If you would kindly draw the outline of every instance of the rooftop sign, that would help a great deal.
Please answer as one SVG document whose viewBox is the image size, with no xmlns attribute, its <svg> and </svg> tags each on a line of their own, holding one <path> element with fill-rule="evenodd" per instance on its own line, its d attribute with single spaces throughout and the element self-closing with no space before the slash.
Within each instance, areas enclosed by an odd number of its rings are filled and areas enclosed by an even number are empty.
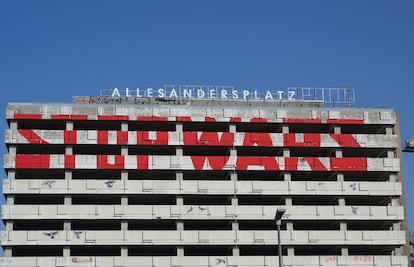
<svg viewBox="0 0 414 267">
<path fill-rule="evenodd" d="M 351 104 L 355 102 L 354 88 L 322 88 L 290 87 L 286 89 L 268 90 L 237 89 L 232 86 L 193 85 L 164 85 L 164 87 L 158 88 L 137 88 L 133 89 L 127 88 L 118 88 L 104 89 L 100 91 L 100 97 L 123 98 L 152 98 L 177 99 L 232 100 L 254 100 L 277 101 L 295 101 L 318 102 L 341 104 Z"/>
</svg>

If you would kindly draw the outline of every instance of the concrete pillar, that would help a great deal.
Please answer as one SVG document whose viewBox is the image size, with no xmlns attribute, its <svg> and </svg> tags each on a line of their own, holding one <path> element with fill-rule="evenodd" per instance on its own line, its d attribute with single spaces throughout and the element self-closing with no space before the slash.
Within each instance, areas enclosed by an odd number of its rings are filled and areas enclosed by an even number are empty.
<svg viewBox="0 0 414 267">
<path fill-rule="evenodd" d="M 400 204 L 400 200 L 397 198 L 392 198 L 391 201 L 391 206 L 399 206 Z"/>
<path fill-rule="evenodd" d="M 285 200 L 285 206 L 292 206 L 292 198 L 290 197 L 286 197 Z"/>
<path fill-rule="evenodd" d="M 290 157 L 290 149 L 286 148 L 284 148 L 283 151 L 283 157 Z"/>
<path fill-rule="evenodd" d="M 348 250 L 348 248 L 341 248 L 341 255 L 344 256 L 348 256 L 349 255 Z"/>
<path fill-rule="evenodd" d="M 128 205 L 128 196 L 124 195 L 122 195 L 121 198 L 121 205 Z"/>
<path fill-rule="evenodd" d="M 184 205 L 183 196 L 177 195 L 176 198 L 176 204 L 177 206 L 181 206 Z"/>
<path fill-rule="evenodd" d="M 121 124 L 121 131 L 128 131 L 128 122 L 124 121 L 122 121 Z"/>
<path fill-rule="evenodd" d="M 10 170 L 7 172 L 7 176 L 9 180 L 14 180 L 16 176 L 16 174 L 15 170 Z"/>
<path fill-rule="evenodd" d="M 291 181 L 291 173 L 284 173 L 284 181 Z"/>
<path fill-rule="evenodd" d="M 395 223 L 393 223 L 392 228 L 393 231 L 401 231 L 401 223 L 399 222 Z"/>
<path fill-rule="evenodd" d="M 64 231 L 71 231 L 71 221 L 65 221 L 63 227 L 64 225 Z"/>
<path fill-rule="evenodd" d="M 339 126 L 334 126 L 334 134 L 341 134 L 341 127 Z"/>
<path fill-rule="evenodd" d="M 70 257 L 70 248 L 68 247 L 64 247 L 63 250 L 63 257 Z"/>
<path fill-rule="evenodd" d="M 289 133 L 289 126 L 287 125 L 283 125 L 282 128 L 282 133 Z"/>
<path fill-rule="evenodd" d="M 176 156 L 183 156 L 183 148 L 181 147 L 176 147 Z"/>
<path fill-rule="evenodd" d="M 121 220 L 121 231 L 128 231 L 128 221 L 123 220 L 122 222 Z"/>
<path fill-rule="evenodd" d="M 13 222 L 9 221 L 7 221 L 6 224 L 6 231 L 13 231 Z"/>
<path fill-rule="evenodd" d="M 125 182 L 128 180 L 128 171 L 121 171 L 121 180 Z"/>
<path fill-rule="evenodd" d="M 231 197 L 231 205 L 234 206 L 238 206 L 238 198 L 236 196 L 232 196 L 234 197 Z"/>
<path fill-rule="evenodd" d="M 240 256 L 240 249 L 237 247 L 233 247 L 232 250 L 232 256 Z"/>
<path fill-rule="evenodd" d="M 73 130 L 74 129 L 73 125 L 73 121 L 66 121 L 66 130 Z"/>
<path fill-rule="evenodd" d="M 18 121 L 10 121 L 10 129 L 12 132 L 16 132 L 18 127 L 17 122 Z"/>
<path fill-rule="evenodd" d="M 294 256 L 295 254 L 294 248 L 292 247 L 288 247 L 287 250 L 287 255 L 290 256 Z"/>
<path fill-rule="evenodd" d="M 177 256 L 179 257 L 183 257 L 184 255 L 184 248 L 182 247 L 177 247 Z"/>
<path fill-rule="evenodd" d="M 177 231 L 184 231 L 184 222 L 182 221 L 177 220 L 176 223 L 176 227 Z"/>
<path fill-rule="evenodd" d="M 346 205 L 345 200 L 345 198 L 341 197 L 339 198 L 338 199 L 338 205 L 341 206 L 345 206 Z"/>
<path fill-rule="evenodd" d="M 9 145 L 8 153 L 11 155 L 16 155 L 16 146 L 14 145 Z"/>
<path fill-rule="evenodd" d="M 392 126 L 386 126 L 385 131 L 387 136 L 388 135 L 393 135 L 394 133 L 394 127 Z"/>
<path fill-rule="evenodd" d="M 13 248 L 5 248 L 4 252 L 4 256 L 7 257 L 12 257 L 13 256 L 12 249 Z"/>
<path fill-rule="evenodd" d="M 336 149 L 335 152 L 335 157 L 340 158 L 344 157 L 343 156 L 342 150 L 340 149 Z"/>
<path fill-rule="evenodd" d="M 337 181 L 340 182 L 344 182 L 344 174 L 342 173 L 338 173 L 337 176 Z"/>
<path fill-rule="evenodd" d="M 179 122 L 177 122 L 175 126 L 176 126 L 176 132 L 183 132 L 183 123 Z"/>
<path fill-rule="evenodd" d="M 340 231 L 347 231 L 347 223 L 341 222 L 340 225 Z"/>
<path fill-rule="evenodd" d="M 10 195 L 6 196 L 6 199 L 7 205 L 14 205 L 14 195 Z"/>
<path fill-rule="evenodd" d="M 239 223 L 237 221 L 233 221 L 232 224 L 232 231 L 238 231 L 239 229 Z"/>
<path fill-rule="evenodd" d="M 128 255 L 128 248 L 126 247 L 121 247 L 121 257 L 127 257 Z"/>
<path fill-rule="evenodd" d="M 292 222 L 290 222 L 286 223 L 287 232 L 288 231 L 290 232 L 294 230 L 294 227 Z"/>
<path fill-rule="evenodd" d="M 71 195 L 65 195 L 64 198 L 64 205 L 71 205 L 72 203 Z"/>
<path fill-rule="evenodd" d="M 68 155 L 73 155 L 73 146 L 65 146 L 65 154 Z"/>
<path fill-rule="evenodd" d="M 397 176 L 394 174 L 390 174 L 389 177 L 389 181 L 392 182 L 396 182 L 397 180 Z"/>
<path fill-rule="evenodd" d="M 121 149 L 121 155 L 125 155 L 123 156 L 128 155 L 128 147 L 126 146 L 122 146 Z"/>
<path fill-rule="evenodd" d="M 229 127 L 229 132 L 234 133 L 236 133 L 237 129 L 236 131 L 236 125 L 234 124 L 230 124 Z"/>
<path fill-rule="evenodd" d="M 387 158 L 395 158 L 396 155 L 394 151 L 387 151 Z"/>
<path fill-rule="evenodd" d="M 237 150 L 233 148 L 231 148 L 230 151 L 230 156 L 233 157 L 237 157 Z"/>
<path fill-rule="evenodd" d="M 399 247 L 400 248 L 396 248 L 394 249 L 392 254 L 395 256 L 399 256 L 403 255 L 403 248 Z"/>
</svg>

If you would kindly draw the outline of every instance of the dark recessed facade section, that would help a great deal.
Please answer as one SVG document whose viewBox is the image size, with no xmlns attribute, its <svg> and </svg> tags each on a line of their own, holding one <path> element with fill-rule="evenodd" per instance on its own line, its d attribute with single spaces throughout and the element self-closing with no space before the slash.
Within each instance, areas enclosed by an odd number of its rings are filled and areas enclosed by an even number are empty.
<svg viewBox="0 0 414 267">
<path fill-rule="evenodd" d="M 145 230 L 164 231 L 172 231 L 177 230 L 177 220 L 163 219 L 150 220 L 145 219 L 141 219 L 139 220 L 129 220 L 127 221 L 128 225 L 128 230 Z"/>
<path fill-rule="evenodd" d="M 183 179 L 186 180 L 230 180 L 231 178 L 231 171 L 217 171 L 207 170 L 202 172 L 198 171 L 183 171 Z"/>
<path fill-rule="evenodd" d="M 176 129 L 176 124 L 175 122 L 163 121 L 128 121 L 128 131 L 175 131 Z"/>
<path fill-rule="evenodd" d="M 335 195 L 331 196 L 315 195 L 311 195 L 307 196 L 301 195 L 303 196 L 292 196 L 292 203 L 293 205 L 306 206 L 330 206 L 337 205 L 339 204 L 338 197 Z"/>
<path fill-rule="evenodd" d="M 176 172 L 173 170 L 150 170 L 146 171 L 136 170 L 128 170 L 128 179 L 131 180 L 176 180 Z"/>
<path fill-rule="evenodd" d="M 141 246 L 132 246 L 128 247 L 128 255 L 131 256 L 176 256 L 177 252 L 176 253 L 177 250 L 175 246 L 161 245 L 155 245 L 147 246 L 149 245 L 145 245 Z"/>
<path fill-rule="evenodd" d="M 326 255 L 335 255 L 340 256 L 341 254 L 341 248 L 344 246 L 326 245 L 297 245 L 299 246 L 295 246 L 295 255 L 306 256 L 304 255 L 309 256 L 315 255 L 313 256 Z"/>
<path fill-rule="evenodd" d="M 73 149 L 73 154 L 78 155 L 120 155 L 121 153 L 121 146 L 113 145 L 74 145 L 72 149 Z"/>
<path fill-rule="evenodd" d="M 229 130 L 229 124 L 224 122 L 184 122 L 183 125 L 183 131 L 198 132 L 196 131 L 209 132 L 228 132 Z"/>
<path fill-rule="evenodd" d="M 336 181 L 337 179 L 337 174 L 336 172 L 318 171 L 299 171 L 297 172 L 290 172 L 291 180 L 292 181 Z"/>
<path fill-rule="evenodd" d="M 335 155 L 336 149 L 332 148 L 325 148 L 305 147 L 290 147 L 289 149 L 290 153 L 290 157 L 301 157 L 299 158 L 308 157 L 335 157 Z"/>
<path fill-rule="evenodd" d="M 305 231 L 309 230 L 313 231 L 324 230 L 328 230 L 339 231 L 340 229 L 340 222 L 336 221 L 328 220 L 302 220 L 298 221 L 293 221 L 293 228 L 294 230 Z"/>
<path fill-rule="evenodd" d="M 184 205 L 192 205 L 195 207 L 190 207 L 187 211 L 188 213 L 192 212 L 193 209 L 206 209 L 205 205 L 231 205 L 231 200 L 232 196 L 230 195 L 185 195 L 183 196 L 184 200 Z"/>
<path fill-rule="evenodd" d="M 121 171 L 117 170 L 104 170 L 100 169 L 99 171 L 93 170 L 83 170 L 76 169 L 72 170 L 72 179 L 87 179 L 108 180 L 120 180 L 121 178 Z"/>
<path fill-rule="evenodd" d="M 232 222 L 234 221 L 228 220 L 184 220 L 183 222 L 184 226 L 184 230 L 210 230 L 214 231 L 223 230 L 232 230 Z"/>
<path fill-rule="evenodd" d="M 37 246 L 29 245 L 27 246 L 16 246 L 12 247 L 12 256 L 15 257 L 59 257 L 63 256 L 63 247 L 61 246 L 43 246 L 35 245 Z"/>
<path fill-rule="evenodd" d="M 347 229 L 347 230 L 352 231 L 365 231 L 369 230 L 376 231 L 386 231 L 392 228 L 394 223 L 398 223 L 398 221 L 391 221 L 393 220 L 388 221 L 382 220 L 383 221 L 370 220 L 364 221 L 357 220 L 353 221 L 346 221 Z"/>
<path fill-rule="evenodd" d="M 176 196 L 174 195 L 170 195 L 164 194 L 166 195 L 149 194 L 147 195 L 142 194 L 138 195 L 129 195 L 128 198 L 128 205 L 176 205 Z"/>
<path fill-rule="evenodd" d="M 109 130 L 116 131 L 120 131 L 121 129 L 121 121 L 110 121 L 102 120 L 96 121 L 90 120 L 86 120 L 84 121 L 80 120 L 78 121 L 74 121 L 73 124 L 73 130 L 103 130 L 107 131 Z"/>
<path fill-rule="evenodd" d="M 34 154 L 34 150 L 36 154 L 65 154 L 65 147 L 64 145 L 46 144 L 40 144 L 42 145 L 36 144 L 20 144 L 16 146 L 16 153 L 19 154 Z"/>
<path fill-rule="evenodd" d="M 349 246 L 348 249 L 349 255 L 391 255 L 394 249 L 398 248 L 398 246 L 377 245 L 371 245 L 369 246 Z"/>
<path fill-rule="evenodd" d="M 44 195 L 36 194 L 32 194 L 30 195 L 14 195 L 14 204 L 17 205 L 50 205 L 48 204 L 60 205 L 64 204 L 64 195 L 50 195 L 42 194 Z"/>
<path fill-rule="evenodd" d="M 17 120 L 17 129 L 26 129 L 35 130 L 33 129 L 40 130 L 65 130 L 66 128 L 66 121 L 62 120 Z"/>
<path fill-rule="evenodd" d="M 97 194 L 86 194 L 84 195 L 72 195 L 72 205 L 120 205 L 121 203 L 121 196 L 119 195 L 113 195 L 107 194 L 103 195 Z"/>
<path fill-rule="evenodd" d="M 387 126 L 383 124 L 348 124 L 350 125 L 345 124 L 344 125 L 340 125 L 342 134 L 386 134 L 386 128 Z"/>
<path fill-rule="evenodd" d="M 172 155 L 170 156 L 176 155 L 176 148 L 173 146 L 167 146 L 147 145 L 137 145 L 135 146 L 128 146 L 128 154 L 131 155 Z"/>
<path fill-rule="evenodd" d="M 27 231 L 46 230 L 53 230 L 60 231 L 64 230 L 64 221 L 62 220 L 34 220 L 32 219 L 26 220 L 22 219 L 24 220 L 13 220 L 13 230 L 16 231 L 23 231 L 23 230 Z"/>
<path fill-rule="evenodd" d="M 109 230 L 120 231 L 121 229 L 121 220 L 97 220 L 86 219 L 82 220 L 72 220 L 70 221 L 71 225 L 71 230 L 75 231 L 84 230 L 82 231 L 92 230 L 90 231 L 99 230 Z"/>
<path fill-rule="evenodd" d="M 255 146 L 243 146 L 241 147 L 236 147 L 238 157 L 239 156 L 266 156 L 270 157 L 283 156 L 283 149 L 279 147 L 271 147 L 259 146 L 261 147 Z"/>
<path fill-rule="evenodd" d="M 370 182 L 389 181 L 390 175 L 394 173 L 390 172 L 385 172 L 376 171 L 372 172 L 345 172 L 343 173 L 344 179 L 344 181 L 348 181 L 363 182 L 363 181 L 368 182 Z"/>
<path fill-rule="evenodd" d="M 345 201 L 346 205 L 351 206 L 356 206 L 354 207 L 361 206 L 387 206 L 391 203 L 392 197 L 387 195 L 383 196 L 372 196 L 368 195 L 366 196 L 347 196 L 345 197 Z"/>
<path fill-rule="evenodd" d="M 238 247 L 240 252 L 240 256 L 278 256 L 278 249 L 276 245 L 241 245 L 239 246 Z M 282 246 L 282 255 L 287 255 L 287 250 L 286 246 Z M 276 231 L 274 232 L 275 236 L 276 236 Z"/>
<path fill-rule="evenodd" d="M 259 206 L 265 206 L 280 205 L 284 205 L 285 203 L 285 197 L 283 196 L 271 196 L 261 195 L 257 194 L 259 195 L 238 195 L 237 197 L 238 201 L 238 205 Z"/>
<path fill-rule="evenodd" d="M 247 180 L 256 181 L 283 181 L 284 179 L 284 172 L 282 171 L 257 171 L 250 170 L 246 171 L 237 171 L 237 179 L 241 181 L 249 181 Z"/>
<path fill-rule="evenodd" d="M 231 147 L 219 146 L 184 146 L 183 149 L 183 155 L 186 156 L 230 156 L 230 151 Z"/>
<path fill-rule="evenodd" d="M 83 246 L 71 246 L 70 249 L 70 256 L 121 256 L 121 247 L 119 246 L 106 246 L 102 245 L 90 246 L 85 246 L 81 245 Z"/>
<path fill-rule="evenodd" d="M 252 132 L 271 133 L 282 133 L 282 124 L 274 123 L 262 123 L 256 122 L 258 123 L 251 123 L 247 122 L 245 123 L 236 123 L 236 131 L 239 132 Z"/>
<path fill-rule="evenodd" d="M 15 178 L 18 179 L 29 179 L 34 180 L 38 179 L 53 180 L 60 180 L 65 179 L 65 170 L 47 169 L 48 170 L 37 169 L 33 169 L 29 170 L 25 169 L 16 169 L 15 172 Z"/>
<path fill-rule="evenodd" d="M 325 133 L 325 134 L 334 132 L 334 128 L 332 125 L 328 124 L 304 124 L 300 123 L 298 124 L 289 124 L 285 125 L 289 128 L 289 132 L 292 133 Z"/>
<path fill-rule="evenodd" d="M 270 230 L 274 230 L 275 232 L 274 233 L 276 234 L 276 230 L 277 228 L 274 220 L 238 220 L 239 228 L 239 230 L 243 231 L 243 230 L 253 231 Z M 281 229 L 282 230 L 286 230 L 286 224 L 282 222 Z"/>
<path fill-rule="evenodd" d="M 199 245 L 195 246 L 185 246 L 184 249 L 184 255 L 187 256 L 231 256 L 232 254 L 232 248 L 231 246 L 219 245 Z"/>
</svg>

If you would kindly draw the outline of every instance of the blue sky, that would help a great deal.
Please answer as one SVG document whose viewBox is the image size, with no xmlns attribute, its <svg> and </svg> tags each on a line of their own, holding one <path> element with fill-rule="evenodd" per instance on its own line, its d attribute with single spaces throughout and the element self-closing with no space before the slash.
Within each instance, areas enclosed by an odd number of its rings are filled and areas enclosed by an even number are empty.
<svg viewBox="0 0 414 267">
<path fill-rule="evenodd" d="M 0 4 L 0 107 L 4 112 L 7 102 L 71 102 L 74 95 L 96 96 L 102 88 L 112 88 L 161 87 L 165 84 L 198 84 L 231 85 L 241 89 L 245 88 L 263 90 L 283 89 L 291 86 L 318 87 L 353 87 L 356 92 L 356 107 L 392 107 L 400 114 L 402 140 L 414 136 L 413 104 L 414 93 L 411 87 L 414 83 L 414 2 L 409 0 L 389 1 L 375 0 L 367 1 L 322 1 L 318 0 L 296 1 L 193 1 L 126 0 L 120 1 L 45 1 L 20 1 L 2 0 Z M 407 195 L 409 228 L 414 231 L 414 154 L 403 155 Z M 7 124 L 2 120 L 0 127 L 4 130 Z M 6 153 L 5 146 L 0 151 Z"/>
</svg>

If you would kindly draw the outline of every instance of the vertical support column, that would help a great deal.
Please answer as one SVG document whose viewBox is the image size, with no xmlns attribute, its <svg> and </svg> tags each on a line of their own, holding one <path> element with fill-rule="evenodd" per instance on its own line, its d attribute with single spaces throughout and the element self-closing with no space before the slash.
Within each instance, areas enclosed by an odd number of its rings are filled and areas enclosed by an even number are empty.
<svg viewBox="0 0 414 267">
<path fill-rule="evenodd" d="M 67 246 L 63 247 L 63 257 L 70 257 L 70 247 L 65 247 Z"/>
<path fill-rule="evenodd" d="M 124 189 L 127 189 L 128 176 L 128 172 L 122 169 L 121 174 L 121 180 L 124 186 Z M 121 231 L 124 232 L 128 231 L 128 221 L 126 220 L 122 220 L 121 223 Z M 125 246 L 121 246 L 121 257 L 127 257 L 128 255 L 128 248 Z M 122 195 L 121 198 L 121 205 L 125 206 L 128 205 L 128 196 L 126 195 Z M 121 124 L 121 131 L 128 131 L 128 122 L 126 121 L 122 121 Z M 121 146 L 121 155 L 125 156 L 128 155 L 128 147 L 126 146 Z"/>
<path fill-rule="evenodd" d="M 4 256 L 7 257 L 12 257 L 13 256 L 12 249 L 13 248 L 5 248 L 4 251 Z"/>
<path fill-rule="evenodd" d="M 180 232 L 184 230 L 184 224 L 181 220 L 177 220 L 176 223 L 176 225 L 177 231 L 181 231 Z M 183 196 L 179 195 L 177 195 L 176 200 L 176 204 L 177 206 L 181 206 L 185 204 L 184 203 Z M 179 257 L 183 257 L 184 255 L 184 248 L 181 246 L 177 246 L 177 256 Z"/>
</svg>

